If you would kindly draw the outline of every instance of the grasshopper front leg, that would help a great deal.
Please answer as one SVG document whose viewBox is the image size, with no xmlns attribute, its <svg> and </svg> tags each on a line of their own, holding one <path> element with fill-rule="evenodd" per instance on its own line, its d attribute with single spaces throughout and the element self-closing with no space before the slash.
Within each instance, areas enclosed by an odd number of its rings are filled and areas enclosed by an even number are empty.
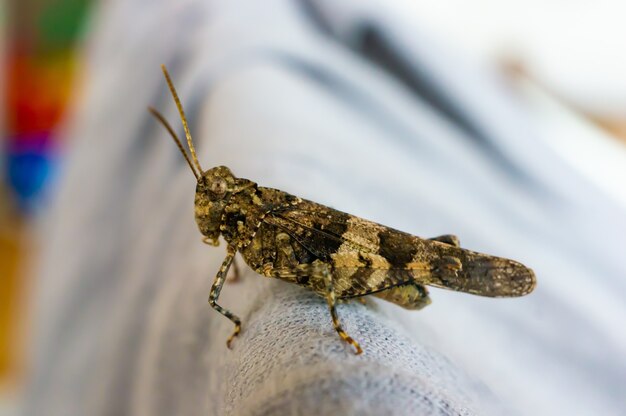
<svg viewBox="0 0 626 416">
<path fill-rule="evenodd" d="M 241 327 L 241 320 L 228 310 L 217 304 L 218 299 L 227 274 L 235 256 L 236 250 L 232 246 L 228 246 L 227 251 L 227 255 L 218 271 L 210 291 L 209 299 L 209 303 L 212 308 L 232 321 L 235 325 L 235 329 L 231 336 L 227 339 L 227 347 L 231 349 L 231 341 L 240 333 Z"/>
</svg>

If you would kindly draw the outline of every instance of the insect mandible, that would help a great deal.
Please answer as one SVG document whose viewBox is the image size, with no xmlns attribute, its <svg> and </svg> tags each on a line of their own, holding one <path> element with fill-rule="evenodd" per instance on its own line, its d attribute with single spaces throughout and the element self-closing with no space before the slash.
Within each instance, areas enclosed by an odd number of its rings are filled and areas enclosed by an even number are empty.
<svg viewBox="0 0 626 416">
<path fill-rule="evenodd" d="M 362 353 L 361 345 L 344 331 L 336 311 L 337 300 L 345 300 L 372 295 L 408 309 L 418 310 L 431 303 L 426 285 L 490 297 L 515 297 L 528 294 L 535 288 L 536 280 L 532 270 L 517 262 L 460 248 L 459 240 L 453 234 L 424 239 L 292 195 L 276 189 L 261 187 L 249 180 L 235 177 L 227 167 L 220 166 L 204 171 L 199 164 L 183 108 L 166 68 L 162 65 L 163 72 L 181 118 L 191 158 L 186 152 L 178 136 L 162 115 L 153 108 L 148 109 L 168 130 L 197 180 L 195 199 L 195 219 L 206 243 L 217 246 L 219 237 L 223 237 L 227 244 L 227 253 L 210 289 L 209 305 L 234 323 L 235 329 L 227 341 L 228 348 L 241 329 L 241 319 L 217 303 L 229 269 L 238 251 L 253 270 L 262 275 L 276 278 L 305 287 L 326 299 L 335 330 L 342 339 L 353 346 L 356 354 Z"/>
</svg>

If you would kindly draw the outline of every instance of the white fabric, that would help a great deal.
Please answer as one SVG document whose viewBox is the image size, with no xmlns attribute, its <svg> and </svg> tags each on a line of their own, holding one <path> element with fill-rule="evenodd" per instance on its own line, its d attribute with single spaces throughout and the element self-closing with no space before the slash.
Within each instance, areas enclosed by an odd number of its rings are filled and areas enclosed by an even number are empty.
<svg viewBox="0 0 626 416">
<path fill-rule="evenodd" d="M 230 1 L 135 2 L 104 2 L 95 15 L 84 95 L 69 127 L 74 143 L 55 208 L 49 215 L 41 272 L 35 365 L 25 413 L 53 415 L 108 415 L 439 414 L 618 415 L 626 406 L 626 332 L 622 330 L 625 316 L 624 212 L 537 140 L 521 108 L 493 75 L 453 56 L 407 23 L 364 8 L 366 2 Z M 338 312 L 348 332 L 362 343 L 365 353 L 357 358 L 335 335 L 323 300 L 297 287 L 262 278 L 247 270 L 243 282 L 224 286 L 221 303 L 243 318 L 243 332 L 230 352 L 224 345 L 233 325 L 205 304 L 210 285 L 225 252 L 202 244 L 193 217 L 194 178 L 164 130 L 145 111 L 147 104 L 161 108 L 177 127 L 176 114 L 157 65 L 167 63 L 186 108 L 203 168 L 227 164 L 235 174 L 422 236 L 456 233 L 465 247 L 517 259 L 536 269 L 538 289 L 522 299 L 496 300 L 432 289 L 433 304 L 421 312 L 407 312 L 383 302 L 341 304 Z M 381 30 L 408 66 L 438 86 L 472 126 L 460 124 L 378 65 L 358 54 L 361 30 L 369 24 Z"/>
</svg>

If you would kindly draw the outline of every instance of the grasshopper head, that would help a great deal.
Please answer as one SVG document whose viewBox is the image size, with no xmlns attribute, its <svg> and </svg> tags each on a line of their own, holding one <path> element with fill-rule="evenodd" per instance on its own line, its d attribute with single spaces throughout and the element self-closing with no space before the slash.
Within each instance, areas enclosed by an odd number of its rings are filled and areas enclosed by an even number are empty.
<svg viewBox="0 0 626 416">
<path fill-rule="evenodd" d="M 220 228 L 222 215 L 230 197 L 238 189 L 237 180 L 229 169 L 224 166 L 220 166 L 211 169 L 203 173 L 198 180 L 195 198 L 195 218 L 201 233 L 209 239 L 217 242 L 220 232 Z"/>
<path fill-rule="evenodd" d="M 197 180 L 195 200 L 195 218 L 201 233 L 216 246 L 221 232 L 220 228 L 223 212 L 233 194 L 256 184 L 252 182 L 236 178 L 227 167 L 219 166 L 203 172 L 198 160 L 183 108 L 166 68 L 162 65 L 162 70 L 171 93 L 178 109 L 181 118 L 190 155 L 187 154 L 181 141 L 174 130 L 160 113 L 152 107 L 148 109 L 160 122 L 166 129 L 176 144 Z"/>
</svg>

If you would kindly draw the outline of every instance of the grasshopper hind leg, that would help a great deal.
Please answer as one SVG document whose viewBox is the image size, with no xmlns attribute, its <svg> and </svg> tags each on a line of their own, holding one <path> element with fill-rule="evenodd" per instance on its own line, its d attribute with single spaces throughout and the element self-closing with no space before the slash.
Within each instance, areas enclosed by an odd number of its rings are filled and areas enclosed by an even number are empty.
<svg viewBox="0 0 626 416">
<path fill-rule="evenodd" d="M 337 300 L 334 288 L 332 272 L 329 267 L 324 267 L 321 273 L 324 279 L 326 290 L 326 297 L 334 327 L 340 337 L 346 342 L 354 347 L 356 356 L 362 353 L 362 349 L 357 341 L 347 334 L 340 323 L 336 309 Z"/>
<path fill-rule="evenodd" d="M 460 247 L 460 241 L 458 237 L 454 235 L 448 234 L 444 235 L 443 235 L 431 238 L 429 240 L 441 242 L 450 245 L 457 247 Z"/>
<path fill-rule="evenodd" d="M 414 282 L 410 282 L 379 292 L 373 295 L 379 298 L 395 304 L 409 310 L 419 310 L 429 305 L 431 302 L 428 292 L 425 286 Z"/>
</svg>

